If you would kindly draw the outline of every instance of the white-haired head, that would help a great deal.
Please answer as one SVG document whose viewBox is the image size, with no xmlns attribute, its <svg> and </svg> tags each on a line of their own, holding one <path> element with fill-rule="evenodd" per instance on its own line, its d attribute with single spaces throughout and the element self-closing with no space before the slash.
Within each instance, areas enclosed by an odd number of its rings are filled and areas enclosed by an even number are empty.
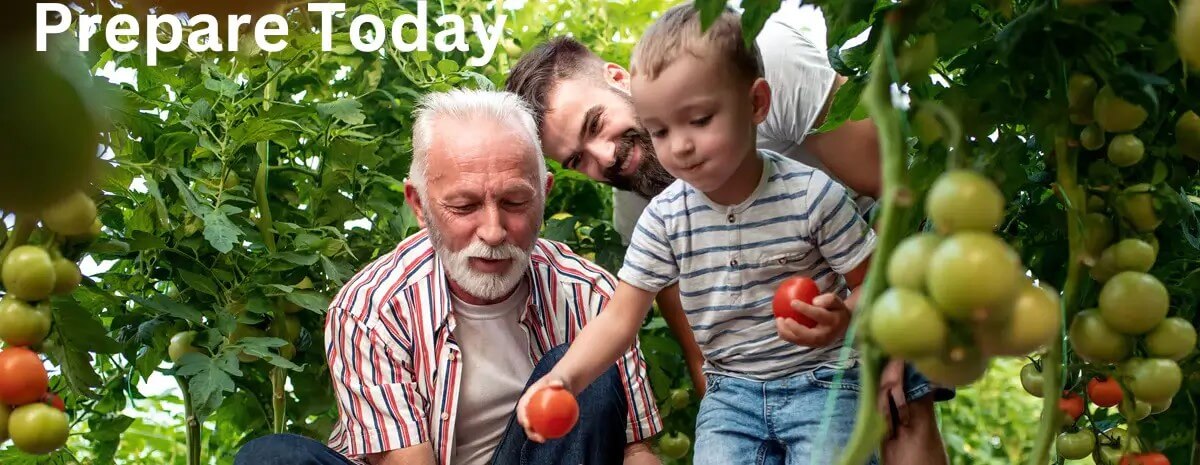
<svg viewBox="0 0 1200 465">
<path fill-rule="evenodd" d="M 414 114 L 414 123 L 412 135 L 413 156 L 408 179 L 420 195 L 424 196 L 426 177 L 429 163 L 428 152 L 435 136 L 433 129 L 436 121 L 443 120 L 472 121 L 487 120 L 512 127 L 514 135 L 527 141 L 531 148 L 530 152 L 536 159 L 538 186 L 546 185 L 548 173 L 538 136 L 538 132 L 531 107 L 517 95 L 507 91 L 456 89 L 451 91 L 430 93 L 422 97 Z M 440 137 L 457 137 L 461 134 L 441 134 Z M 545 197 L 544 191 L 538 188 L 539 196 Z"/>
</svg>

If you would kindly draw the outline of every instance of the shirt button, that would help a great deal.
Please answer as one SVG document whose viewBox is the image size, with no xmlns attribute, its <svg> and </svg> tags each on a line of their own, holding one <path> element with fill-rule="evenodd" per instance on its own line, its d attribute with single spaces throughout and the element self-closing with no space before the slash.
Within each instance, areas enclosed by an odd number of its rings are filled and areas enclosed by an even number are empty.
<svg viewBox="0 0 1200 465">
<path fill-rule="evenodd" d="M 731 266 L 736 266 L 738 265 L 738 261 L 735 259 L 731 261 Z"/>
<path fill-rule="evenodd" d="M 451 361 L 455 360 L 456 356 L 457 355 L 453 352 L 451 352 L 448 357 Z"/>
<path fill-rule="evenodd" d="M 728 222 L 732 223 L 735 222 L 735 215 L 731 214 L 727 216 Z"/>
<path fill-rule="evenodd" d="M 441 419 L 444 420 L 444 421 L 449 419 L 449 414 L 447 413 L 442 413 L 441 415 Z"/>
</svg>

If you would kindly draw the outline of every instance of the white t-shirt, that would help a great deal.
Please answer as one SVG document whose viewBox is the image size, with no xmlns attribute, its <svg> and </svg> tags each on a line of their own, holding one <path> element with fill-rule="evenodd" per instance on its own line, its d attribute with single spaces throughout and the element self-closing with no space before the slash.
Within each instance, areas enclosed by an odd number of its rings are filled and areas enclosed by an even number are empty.
<svg viewBox="0 0 1200 465">
<path fill-rule="evenodd" d="M 456 421 L 456 441 L 453 461 L 455 465 L 485 465 L 490 462 L 535 365 L 529 357 L 529 337 L 518 323 L 529 293 L 528 285 L 523 280 L 520 288 L 509 298 L 497 304 L 482 306 L 469 304 L 452 295 L 455 326 L 453 332 L 462 352 L 463 376 L 459 398 L 460 414 Z"/>
<path fill-rule="evenodd" d="M 763 62 L 766 79 L 771 89 L 771 105 L 766 119 L 757 128 L 757 147 L 781 154 L 833 176 L 819 160 L 801 146 L 828 99 L 836 74 L 829 64 L 826 51 L 805 36 L 800 25 L 801 16 L 789 11 L 781 10 L 768 19 L 756 40 Z M 614 226 L 627 244 L 638 219 L 650 201 L 633 192 L 613 189 Z M 851 191 L 851 196 L 863 211 L 863 201 Z M 846 184 L 835 177 L 842 185 Z"/>
</svg>

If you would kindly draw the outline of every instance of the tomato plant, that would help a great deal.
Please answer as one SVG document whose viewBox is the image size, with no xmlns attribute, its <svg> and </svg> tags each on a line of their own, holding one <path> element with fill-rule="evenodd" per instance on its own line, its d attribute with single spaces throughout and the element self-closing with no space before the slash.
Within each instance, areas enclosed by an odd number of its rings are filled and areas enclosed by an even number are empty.
<svg viewBox="0 0 1200 465">
<path fill-rule="evenodd" d="M 776 317 L 793 319 L 801 324 L 811 328 L 817 326 L 815 321 L 792 308 L 792 302 L 798 300 L 807 304 L 811 305 L 814 298 L 820 294 L 820 290 L 812 279 L 804 276 L 796 276 L 783 281 L 777 288 L 772 301 L 773 312 Z"/>
<path fill-rule="evenodd" d="M 36 401 L 45 393 L 48 386 L 48 375 L 38 355 L 29 349 L 21 347 L 9 347 L 0 352 L 0 373 L 5 374 L 0 379 L 0 402 L 10 405 L 22 405 L 31 403 Z"/>
<path fill-rule="evenodd" d="M 1094 377 L 1087 383 L 1087 390 L 1088 398 L 1091 402 L 1100 407 L 1112 407 L 1116 406 L 1121 402 L 1123 395 L 1121 387 L 1119 383 L 1115 378 L 1107 377 Z"/>
<path fill-rule="evenodd" d="M 1083 414 L 1085 407 L 1083 399 L 1078 395 L 1072 392 L 1065 392 L 1058 402 L 1059 410 L 1072 422 L 1077 421 L 1079 417 Z"/>
<path fill-rule="evenodd" d="M 1067 459 L 1078 460 L 1088 457 L 1094 450 L 1096 442 L 1096 437 L 1090 430 L 1080 430 L 1073 432 L 1064 432 L 1059 435 L 1056 440 L 1056 450 L 1060 456 Z"/>
<path fill-rule="evenodd" d="M 579 408 L 573 395 L 565 389 L 552 387 L 545 387 L 531 396 L 527 410 L 530 427 L 533 431 L 549 439 L 559 438 L 567 434 L 574 426 L 578 419 L 579 413 Z"/>
</svg>

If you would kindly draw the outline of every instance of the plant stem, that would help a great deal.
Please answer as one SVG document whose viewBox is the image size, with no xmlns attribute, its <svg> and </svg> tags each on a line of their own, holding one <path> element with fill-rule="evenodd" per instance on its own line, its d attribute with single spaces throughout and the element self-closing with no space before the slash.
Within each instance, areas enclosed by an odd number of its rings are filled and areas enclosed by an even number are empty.
<svg viewBox="0 0 1200 465">
<path fill-rule="evenodd" d="M 1033 465 L 1039 465 L 1047 462 L 1051 445 L 1061 425 L 1058 404 L 1062 392 L 1066 369 L 1063 363 L 1065 335 L 1069 322 L 1077 311 L 1082 274 L 1082 260 L 1085 253 L 1083 239 L 1081 208 L 1085 205 L 1085 193 L 1077 181 L 1077 153 L 1067 147 L 1066 139 L 1060 136 L 1055 139 L 1055 153 L 1057 161 L 1057 182 L 1067 216 L 1069 255 L 1061 305 L 1059 343 L 1051 344 L 1044 360 L 1045 366 L 1060 368 L 1043 370 L 1045 386 L 1042 418 L 1035 438 L 1034 453 L 1026 463 Z"/>
<path fill-rule="evenodd" d="M 273 391 L 272 397 L 273 413 L 273 432 L 277 434 L 284 433 L 286 426 L 286 398 L 285 387 L 286 373 L 284 368 L 278 367 L 273 367 L 270 375 Z"/>
<path fill-rule="evenodd" d="M 187 448 L 187 465 L 201 465 L 201 435 L 200 424 L 195 415 L 192 400 L 190 396 L 187 380 L 177 376 L 176 379 L 181 390 L 185 411 L 186 440 Z"/>
<path fill-rule="evenodd" d="M 260 158 L 260 162 L 255 181 L 255 193 L 259 216 L 257 224 L 267 249 L 272 253 L 276 252 L 276 247 L 273 229 L 273 224 L 267 194 L 267 180 L 270 167 L 269 141 L 259 141 L 256 146 L 256 152 Z M 275 82 L 271 79 L 264 88 L 264 95 L 263 108 L 264 112 L 269 110 L 271 104 L 270 100 L 275 92 Z"/>
<path fill-rule="evenodd" d="M 878 127 L 883 180 L 883 194 L 880 199 L 881 208 L 877 230 L 879 238 L 859 302 L 855 311 L 852 333 L 862 331 L 868 319 L 873 300 L 886 289 L 885 271 L 892 252 L 903 236 L 903 218 L 912 204 L 912 196 L 907 184 L 907 173 L 901 123 L 898 113 L 891 102 L 891 81 L 887 61 L 889 53 L 891 27 L 884 30 L 884 36 L 872 66 L 870 80 L 864 92 L 863 98 L 872 119 Z M 856 465 L 865 463 L 881 442 L 885 430 L 881 415 L 876 406 L 879 374 L 882 367 L 883 355 L 868 338 L 858 338 L 856 345 L 861 361 L 861 390 L 854 430 L 839 463 L 843 465 Z"/>
</svg>

